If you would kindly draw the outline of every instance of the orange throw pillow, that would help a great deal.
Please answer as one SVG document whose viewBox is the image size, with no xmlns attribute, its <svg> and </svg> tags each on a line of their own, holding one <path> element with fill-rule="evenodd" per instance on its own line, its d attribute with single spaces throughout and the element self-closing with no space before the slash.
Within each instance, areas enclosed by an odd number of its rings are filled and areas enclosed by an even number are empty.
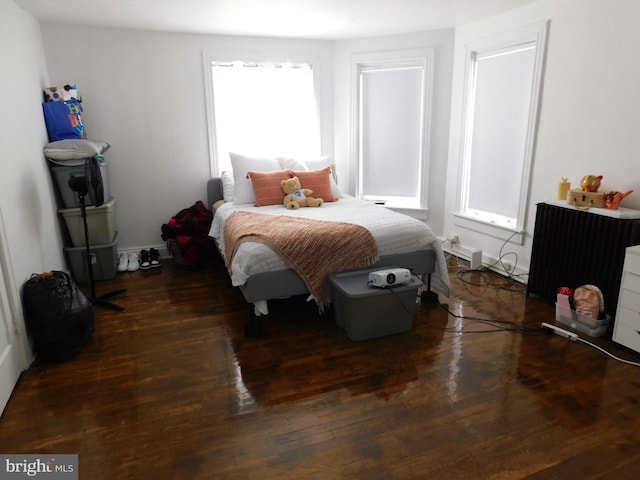
<svg viewBox="0 0 640 480">
<path fill-rule="evenodd" d="M 291 177 L 297 176 L 300 181 L 302 188 L 307 188 L 313 191 L 312 196 L 316 198 L 321 198 L 326 202 L 332 202 L 336 201 L 331 188 L 330 176 L 331 174 L 331 168 L 328 166 L 319 170 L 299 171 L 290 170 L 289 173 Z"/>
<path fill-rule="evenodd" d="M 290 178 L 288 170 L 276 170 L 278 171 L 264 172 L 249 171 L 248 175 L 251 180 L 256 199 L 255 207 L 264 206 L 282 204 L 285 195 L 281 187 L 281 181 Z"/>
</svg>

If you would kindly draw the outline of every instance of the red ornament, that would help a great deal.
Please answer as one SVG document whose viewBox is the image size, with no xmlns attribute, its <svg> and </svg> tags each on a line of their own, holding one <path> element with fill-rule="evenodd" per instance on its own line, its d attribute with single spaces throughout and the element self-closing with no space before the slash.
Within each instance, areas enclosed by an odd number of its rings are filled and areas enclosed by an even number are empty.
<svg viewBox="0 0 640 480">
<path fill-rule="evenodd" d="M 567 286 L 558 288 L 558 293 L 561 294 L 569 296 L 573 296 L 574 290 L 569 287 L 565 287 Z"/>
</svg>

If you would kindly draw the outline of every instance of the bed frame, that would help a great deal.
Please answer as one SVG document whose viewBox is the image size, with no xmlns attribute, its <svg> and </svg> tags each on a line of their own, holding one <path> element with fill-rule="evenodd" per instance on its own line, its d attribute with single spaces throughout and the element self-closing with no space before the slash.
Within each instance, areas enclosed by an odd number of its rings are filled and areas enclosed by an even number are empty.
<svg viewBox="0 0 640 480">
<path fill-rule="evenodd" d="M 290 269 L 273 272 L 268 272 L 256 274 L 248 278 L 244 285 L 239 286 L 246 301 L 251 304 L 250 313 L 250 320 L 244 333 L 248 336 L 262 336 L 262 326 L 253 307 L 253 302 L 284 298 L 297 295 L 308 294 L 308 290 L 305 283 L 295 271 Z M 428 249 L 407 253 L 384 256 L 373 266 L 382 268 L 393 267 L 400 267 L 408 269 L 425 280 L 427 289 L 422 294 L 422 300 L 429 303 L 437 303 L 438 297 L 436 293 L 431 290 L 431 273 L 436 271 L 436 255 L 433 250 Z M 223 199 L 221 178 L 212 176 L 207 183 L 207 202 L 208 208 L 212 208 L 215 203 Z"/>
</svg>

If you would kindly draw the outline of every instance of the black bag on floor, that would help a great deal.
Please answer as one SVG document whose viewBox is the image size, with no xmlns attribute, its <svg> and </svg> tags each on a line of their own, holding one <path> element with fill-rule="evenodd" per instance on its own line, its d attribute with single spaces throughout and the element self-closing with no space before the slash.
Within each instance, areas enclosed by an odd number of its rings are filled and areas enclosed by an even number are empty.
<svg viewBox="0 0 640 480">
<path fill-rule="evenodd" d="M 23 285 L 22 295 L 26 326 L 33 340 L 35 351 L 44 358 L 58 362 L 66 362 L 77 355 L 92 335 L 95 329 L 95 323 L 93 307 L 91 303 L 73 281 L 68 273 L 60 271 L 53 271 L 40 274 L 33 274 L 29 280 Z"/>
</svg>

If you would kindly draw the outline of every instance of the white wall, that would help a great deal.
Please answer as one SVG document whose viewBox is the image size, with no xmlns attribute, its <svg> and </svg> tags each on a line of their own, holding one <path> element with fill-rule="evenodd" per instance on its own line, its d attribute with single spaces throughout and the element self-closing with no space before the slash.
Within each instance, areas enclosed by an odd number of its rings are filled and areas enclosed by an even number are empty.
<svg viewBox="0 0 640 480">
<path fill-rule="evenodd" d="M 604 174 L 602 190 L 637 190 L 623 201 L 623 206 L 640 209 L 640 185 L 636 166 L 640 145 L 636 140 L 640 98 L 634 92 L 640 72 L 634 51 L 640 36 L 634 23 L 640 12 L 640 3 L 635 0 L 615 0 L 615 8 L 607 0 L 541 0 L 528 6 L 456 29 L 333 42 L 174 34 L 47 24 L 41 25 L 52 84 L 78 83 L 84 96 L 84 119 L 90 136 L 107 140 L 114 145 L 107 153 L 111 191 L 117 198 L 116 216 L 120 239 L 119 249 L 161 245 L 160 226 L 174 213 L 204 196 L 204 183 L 209 174 L 203 78 L 202 51 L 305 52 L 323 59 L 322 85 L 323 153 L 336 158 L 341 187 L 352 194 L 354 185 L 349 157 L 350 151 L 351 92 L 350 57 L 358 53 L 422 47 L 435 49 L 434 108 L 433 112 L 428 223 L 439 236 L 457 233 L 463 246 L 482 249 L 489 258 L 496 258 L 504 242 L 454 225 L 452 213 L 456 205 L 465 42 L 550 18 L 551 22 L 537 144 L 532 175 L 524 245 L 509 244 L 502 252 L 515 252 L 521 269 L 528 270 L 536 203 L 555 197 L 559 177 L 568 177 L 575 185 L 584 174 Z"/>
<path fill-rule="evenodd" d="M 551 19 L 537 143 L 532 174 L 524 246 L 509 244 L 502 252 L 516 252 L 520 268 L 528 269 L 535 216 L 535 204 L 555 198 L 557 184 L 561 177 L 567 177 L 576 188 L 581 177 L 587 174 L 604 175 L 601 191 L 635 189 L 636 193 L 624 199 L 622 207 L 640 208 L 640 169 L 638 163 L 640 148 L 637 129 L 640 124 L 640 97 L 637 93 L 640 65 L 637 59 L 637 46 L 640 42 L 640 32 L 637 28 L 637 20 L 640 16 L 640 3 L 636 0 L 542 0 L 535 3 L 489 19 L 456 29 L 448 173 L 446 187 L 446 213 L 445 234 L 457 233 L 463 246 L 482 249 L 484 253 L 494 258 L 498 256 L 503 241 L 456 226 L 451 213 L 455 208 L 458 188 L 460 132 L 462 109 L 462 88 L 464 80 L 464 47 L 467 42 L 539 21 Z M 514 255 L 507 258 L 513 263 Z"/>
<path fill-rule="evenodd" d="M 42 28 L 51 82 L 56 86 L 76 82 L 83 97 L 83 120 L 89 137 L 108 141 L 113 146 L 105 153 L 111 194 L 116 197 L 116 227 L 119 232 L 119 249 L 162 248 L 161 228 L 175 213 L 199 200 L 206 200 L 205 185 L 210 175 L 204 81 L 203 52 L 263 54 L 318 59 L 321 78 L 321 109 L 323 133 L 323 155 L 333 155 L 333 132 L 331 128 L 333 113 L 331 42 L 183 34 L 75 26 L 43 23 Z"/>
<path fill-rule="evenodd" d="M 352 100 L 351 58 L 357 54 L 419 48 L 432 48 L 434 52 L 433 102 L 432 107 L 429 182 L 429 209 L 427 222 L 437 235 L 442 234 L 445 214 L 444 203 L 448 156 L 449 120 L 452 74 L 452 59 L 454 40 L 454 29 L 445 29 L 426 32 L 336 42 L 334 55 L 335 61 L 334 85 L 335 99 L 334 109 L 335 155 L 341 187 L 353 194 L 355 190 L 355 178 L 350 161 L 351 143 Z"/>
<path fill-rule="evenodd" d="M 1 0 L 0 5 L 0 63 L 3 67 L 0 76 L 0 89 L 3 93 L 0 115 L 0 210 L 4 221 L 9 258 L 3 260 L 3 266 L 9 274 L 5 279 L 14 303 L 16 320 L 21 324 L 22 318 L 19 296 L 19 289 L 32 273 L 65 269 L 63 247 L 51 181 L 42 150 L 47 141 L 47 136 L 42 113 L 42 88 L 48 81 L 40 28 L 37 21 L 18 7 L 10 0 Z"/>
</svg>

